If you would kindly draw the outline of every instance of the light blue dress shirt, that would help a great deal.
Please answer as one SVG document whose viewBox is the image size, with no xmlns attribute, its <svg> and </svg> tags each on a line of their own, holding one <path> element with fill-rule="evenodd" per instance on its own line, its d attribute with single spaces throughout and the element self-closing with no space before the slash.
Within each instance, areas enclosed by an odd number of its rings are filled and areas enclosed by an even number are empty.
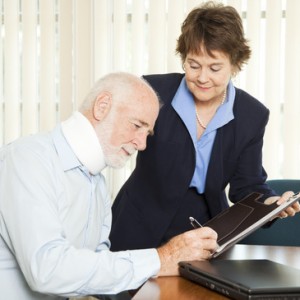
<svg viewBox="0 0 300 300">
<path fill-rule="evenodd" d="M 188 130 L 195 148 L 196 159 L 195 171 L 189 187 L 195 187 L 200 194 L 204 193 L 205 191 L 206 176 L 211 154 L 212 149 L 216 134 L 218 128 L 222 127 L 234 118 L 233 111 L 233 107 L 235 95 L 235 89 L 231 81 L 229 83 L 227 87 L 227 95 L 224 104 L 219 107 L 200 139 L 197 139 L 197 123 L 195 107 L 193 96 L 189 90 L 186 83 L 185 77 L 184 76 L 171 104 L 184 123 Z"/>
<path fill-rule="evenodd" d="M 0 298 L 10 300 L 62 299 L 59 297 L 67 297 L 91 294 L 115 294 L 122 290 L 135 289 L 150 277 L 156 275 L 160 267 L 159 257 L 155 249 L 116 252 L 109 251 L 110 243 L 108 239 L 111 225 L 111 200 L 102 174 L 92 175 L 79 161 L 65 139 L 60 126 L 50 133 L 23 138 L 0 149 Z"/>
</svg>

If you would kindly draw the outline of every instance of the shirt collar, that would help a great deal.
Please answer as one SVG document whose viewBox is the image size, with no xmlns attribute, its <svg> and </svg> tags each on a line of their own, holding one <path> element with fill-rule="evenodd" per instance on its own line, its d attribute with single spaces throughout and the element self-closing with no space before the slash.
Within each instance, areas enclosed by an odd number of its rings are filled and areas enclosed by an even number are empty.
<svg viewBox="0 0 300 300">
<path fill-rule="evenodd" d="M 197 135 L 197 128 L 195 125 L 195 120 L 191 116 L 195 115 L 195 106 L 193 98 L 193 96 L 189 90 L 186 83 L 185 76 L 182 79 L 180 84 L 174 97 L 172 101 L 172 105 L 175 110 L 183 121 L 188 129 L 191 136 L 193 140 Z"/>
<path fill-rule="evenodd" d="M 55 128 L 51 133 L 55 148 L 56 148 L 57 154 L 61 163 L 63 170 L 66 171 L 82 166 L 82 165 L 76 156 L 74 152 L 66 140 L 63 134 L 61 129 L 61 125 L 59 125 L 55 127 Z"/>
<path fill-rule="evenodd" d="M 223 104 L 219 106 L 216 112 L 215 116 L 208 125 L 207 129 L 207 133 L 223 126 L 230 122 L 234 117 L 233 112 L 233 108 L 235 96 L 235 89 L 231 80 L 228 84 L 227 87 L 226 98 Z"/>
<path fill-rule="evenodd" d="M 88 169 L 91 174 L 96 175 L 106 166 L 103 152 L 94 128 L 85 116 L 78 112 L 74 112 L 70 118 L 60 124 L 60 130 L 61 134 L 54 135 L 56 147 L 61 158 L 63 155 L 63 164 L 66 169 L 77 167 L 80 165 L 84 165 Z"/>
</svg>

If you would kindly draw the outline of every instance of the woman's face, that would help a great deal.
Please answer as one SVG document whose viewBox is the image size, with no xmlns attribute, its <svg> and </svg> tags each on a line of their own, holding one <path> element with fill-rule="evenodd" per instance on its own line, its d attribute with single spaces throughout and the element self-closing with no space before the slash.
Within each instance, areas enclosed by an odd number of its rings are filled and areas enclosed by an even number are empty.
<svg viewBox="0 0 300 300">
<path fill-rule="evenodd" d="M 206 51 L 201 51 L 200 54 L 196 54 L 188 53 L 184 65 L 185 72 L 187 85 L 190 91 L 193 95 L 195 101 L 201 101 L 208 102 L 221 101 L 222 99 L 228 83 L 234 71 L 234 67 L 230 63 L 229 57 L 220 51 L 212 51 L 213 57 L 209 55 Z"/>
</svg>

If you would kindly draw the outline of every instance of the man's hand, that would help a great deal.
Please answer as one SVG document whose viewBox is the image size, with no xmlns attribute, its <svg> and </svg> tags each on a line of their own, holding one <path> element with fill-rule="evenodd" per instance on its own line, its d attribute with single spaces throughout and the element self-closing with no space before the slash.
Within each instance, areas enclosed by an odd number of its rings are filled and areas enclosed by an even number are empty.
<svg viewBox="0 0 300 300">
<path fill-rule="evenodd" d="M 281 197 L 276 196 L 267 198 L 264 203 L 267 204 L 273 204 L 276 200 L 278 205 L 279 205 L 287 201 L 290 197 L 294 195 L 294 192 L 290 191 L 286 191 L 288 192 L 283 193 Z M 276 217 L 283 218 L 290 216 L 294 216 L 297 212 L 300 212 L 300 206 L 299 202 L 295 202 L 290 206 L 288 207 Z"/>
<path fill-rule="evenodd" d="M 179 274 L 178 269 L 178 262 L 186 260 L 202 260 L 209 259 L 212 253 L 217 247 L 217 233 L 209 227 L 204 227 L 202 228 L 194 229 L 172 238 L 169 242 L 162 246 L 157 249 L 160 258 L 161 264 L 161 268 L 157 276 L 170 276 Z"/>
</svg>

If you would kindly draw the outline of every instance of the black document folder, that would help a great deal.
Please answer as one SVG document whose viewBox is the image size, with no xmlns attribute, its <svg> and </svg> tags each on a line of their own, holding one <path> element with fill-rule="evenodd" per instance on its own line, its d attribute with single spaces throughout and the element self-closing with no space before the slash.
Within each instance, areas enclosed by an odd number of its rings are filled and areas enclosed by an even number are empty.
<svg viewBox="0 0 300 300">
<path fill-rule="evenodd" d="M 218 239 L 217 241 L 219 246 L 212 255 L 212 257 L 216 257 L 243 238 L 251 233 L 271 220 L 282 211 L 293 203 L 300 199 L 300 195 L 298 193 L 291 197 L 286 202 L 279 205 L 275 202 L 271 204 L 265 204 L 261 199 L 263 194 L 254 192 L 222 212 L 203 225 L 213 228 L 218 234 Z"/>
</svg>

